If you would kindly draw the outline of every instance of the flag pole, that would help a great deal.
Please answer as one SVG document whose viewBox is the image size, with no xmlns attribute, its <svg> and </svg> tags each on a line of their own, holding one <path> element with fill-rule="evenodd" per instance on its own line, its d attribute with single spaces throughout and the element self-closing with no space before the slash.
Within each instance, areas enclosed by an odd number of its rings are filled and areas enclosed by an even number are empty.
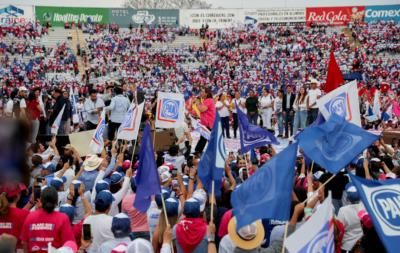
<svg viewBox="0 0 400 253">
<path fill-rule="evenodd" d="M 310 197 L 306 197 L 308 198 L 301 203 L 306 203 L 306 202 L 317 194 L 319 190 L 330 182 L 336 175 L 334 174 L 325 182 L 315 191 L 314 192 Z"/>
<path fill-rule="evenodd" d="M 214 209 L 214 202 L 215 198 L 214 200 L 215 185 L 215 181 L 213 180 L 212 179 L 211 186 L 211 197 L 210 195 L 211 201 L 211 209 L 210 218 L 210 222 L 213 223 L 214 219 L 213 221 L 214 217 L 213 213 Z"/>
<path fill-rule="evenodd" d="M 285 225 L 284 236 L 283 235 L 282 249 L 281 253 L 284 253 L 285 251 L 285 241 L 287 236 L 288 230 L 288 223 L 289 225 L 288 220 Z"/>
</svg>

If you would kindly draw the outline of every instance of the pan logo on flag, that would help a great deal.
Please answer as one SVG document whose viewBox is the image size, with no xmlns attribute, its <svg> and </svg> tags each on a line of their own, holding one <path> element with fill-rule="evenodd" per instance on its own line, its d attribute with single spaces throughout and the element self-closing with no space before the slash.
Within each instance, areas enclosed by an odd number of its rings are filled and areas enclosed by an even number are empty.
<svg viewBox="0 0 400 253">
<path fill-rule="evenodd" d="M 349 151 L 354 147 L 354 144 L 360 142 L 362 138 L 358 136 L 354 136 L 346 133 L 342 133 L 342 135 L 338 138 L 333 139 L 329 137 L 325 138 L 321 140 L 316 140 L 315 143 L 316 148 L 318 148 L 326 160 L 330 161 L 334 161 L 339 157 L 343 155 Z M 336 154 L 333 157 L 332 154 Z"/>
<path fill-rule="evenodd" d="M 350 106 L 349 97 L 346 92 L 343 92 L 331 100 L 326 103 L 325 106 L 326 110 L 331 114 L 335 113 L 336 114 L 340 116 L 345 118 L 347 120 L 351 120 L 352 116 Z"/>
<path fill-rule="evenodd" d="M 372 207 L 385 234 L 390 235 L 400 235 L 400 191 L 393 189 L 385 189 L 381 189 L 373 190 L 370 196 L 371 207 Z"/>
<path fill-rule="evenodd" d="M 158 119 L 162 121 L 173 122 L 175 122 L 179 120 L 179 115 L 180 101 L 172 99 L 167 99 L 165 98 L 160 101 L 161 102 L 159 106 L 160 108 L 159 112 Z"/>
</svg>

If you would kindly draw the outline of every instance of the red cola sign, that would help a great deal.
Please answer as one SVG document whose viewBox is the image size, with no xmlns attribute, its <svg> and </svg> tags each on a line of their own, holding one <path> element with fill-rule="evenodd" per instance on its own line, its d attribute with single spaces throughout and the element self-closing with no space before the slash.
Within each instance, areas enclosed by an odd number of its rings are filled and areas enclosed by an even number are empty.
<svg viewBox="0 0 400 253">
<path fill-rule="evenodd" d="M 324 24 L 336 26 L 341 26 L 345 25 L 350 21 L 363 20 L 365 11 L 365 6 L 354 6 L 352 7 L 324 7 L 306 8 L 306 25 L 317 24 Z"/>
</svg>

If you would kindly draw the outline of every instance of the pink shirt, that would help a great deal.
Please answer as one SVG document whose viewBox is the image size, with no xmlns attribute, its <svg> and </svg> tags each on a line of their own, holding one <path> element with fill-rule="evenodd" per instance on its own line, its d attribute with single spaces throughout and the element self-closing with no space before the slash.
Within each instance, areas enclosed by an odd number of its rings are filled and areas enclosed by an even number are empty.
<svg viewBox="0 0 400 253">
<path fill-rule="evenodd" d="M 134 208 L 133 204 L 135 200 L 135 194 L 131 193 L 124 198 L 122 202 L 122 212 L 126 213 L 130 218 L 131 220 L 131 228 L 132 232 L 144 232 L 149 231 L 149 228 L 147 220 L 147 215 L 145 212 L 144 214 L 139 212 L 139 211 Z"/>
<path fill-rule="evenodd" d="M 211 129 L 213 126 L 216 113 L 216 110 L 214 101 L 212 98 L 208 98 L 204 100 L 202 104 L 206 106 L 207 106 L 208 109 L 205 111 L 200 113 L 200 123 L 205 126 Z"/>
</svg>

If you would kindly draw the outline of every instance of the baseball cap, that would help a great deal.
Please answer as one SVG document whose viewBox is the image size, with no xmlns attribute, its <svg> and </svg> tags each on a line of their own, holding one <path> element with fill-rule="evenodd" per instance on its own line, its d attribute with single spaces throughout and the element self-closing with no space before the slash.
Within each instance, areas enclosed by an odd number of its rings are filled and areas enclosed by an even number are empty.
<svg viewBox="0 0 400 253">
<path fill-rule="evenodd" d="M 76 243 L 77 242 L 71 241 L 66 241 L 63 246 L 57 249 L 53 247 L 49 248 L 49 253 L 76 253 L 78 251 L 78 247 Z"/>
<path fill-rule="evenodd" d="M 163 183 L 164 183 L 168 181 L 171 177 L 171 175 L 168 171 L 164 171 L 160 176 L 162 184 Z"/>
<path fill-rule="evenodd" d="M 164 165 L 161 166 L 157 168 L 159 169 L 157 169 L 160 176 L 163 172 L 169 172 L 169 170 L 170 170 L 168 166 Z"/>
<path fill-rule="evenodd" d="M 50 162 L 48 162 L 44 164 L 42 169 L 45 170 L 49 170 L 51 172 L 55 172 L 56 168 L 56 166 L 52 163 Z"/>
<path fill-rule="evenodd" d="M 346 194 L 347 198 L 350 202 L 355 202 L 360 200 L 360 197 L 358 192 L 356 188 L 353 183 L 348 183 L 345 187 Z"/>
<path fill-rule="evenodd" d="M 178 215 L 179 207 L 179 203 L 177 199 L 175 198 L 169 198 L 165 200 L 165 204 L 166 212 L 168 216 L 176 216 Z"/>
<path fill-rule="evenodd" d="M 60 212 L 66 214 L 70 220 L 71 221 L 73 220 L 74 216 L 74 206 L 73 206 L 69 204 L 64 204 L 60 206 L 59 211 Z"/>
<path fill-rule="evenodd" d="M 109 190 L 104 190 L 97 194 L 95 201 L 95 204 L 98 205 L 111 205 L 114 200 L 115 200 L 112 194 Z"/>
<path fill-rule="evenodd" d="M 113 172 L 110 177 L 111 183 L 112 184 L 116 184 L 120 183 L 123 179 L 123 177 L 124 177 L 122 173 L 117 172 Z"/>
<path fill-rule="evenodd" d="M 61 178 L 57 177 L 53 177 L 50 183 L 50 186 L 52 186 L 56 189 L 58 190 L 66 181 L 66 177 L 64 176 Z"/>
<path fill-rule="evenodd" d="M 193 198 L 190 198 L 185 201 L 183 212 L 184 215 L 189 218 L 198 218 L 200 215 L 200 204 L 197 200 Z"/>
<path fill-rule="evenodd" d="M 124 213 L 119 213 L 113 217 L 112 222 L 111 230 L 116 238 L 121 238 L 129 236 L 129 235 L 131 231 L 130 222 L 130 218 Z"/>
<path fill-rule="evenodd" d="M 96 184 L 95 189 L 96 193 L 98 193 L 104 190 L 109 190 L 109 186 L 110 187 L 108 182 L 104 180 L 99 180 Z"/>
<path fill-rule="evenodd" d="M 153 253 L 154 251 L 152 244 L 147 240 L 140 238 L 138 238 L 129 243 L 127 251 L 127 253 Z"/>
<path fill-rule="evenodd" d="M 166 189 L 162 189 L 161 192 L 161 194 L 159 194 L 155 195 L 155 201 L 158 206 L 162 206 L 162 204 L 161 195 L 162 195 L 165 201 L 168 197 L 169 199 L 170 193 L 171 192 Z"/>
<path fill-rule="evenodd" d="M 130 160 L 125 160 L 122 164 L 122 168 L 125 170 L 129 169 L 131 165 L 131 164 Z"/>
<path fill-rule="evenodd" d="M 9 197 L 14 197 L 16 196 L 23 191 L 26 190 L 26 186 L 24 184 L 20 183 L 4 183 L 0 188 L 0 193 L 5 192 L 8 198 Z"/>
<path fill-rule="evenodd" d="M 18 88 L 18 91 L 28 91 L 28 89 L 24 86 L 22 86 Z"/>
<path fill-rule="evenodd" d="M 203 188 L 199 188 L 194 191 L 192 197 L 197 200 L 200 204 L 200 211 L 202 212 L 204 211 L 207 199 L 207 195 Z"/>
</svg>

